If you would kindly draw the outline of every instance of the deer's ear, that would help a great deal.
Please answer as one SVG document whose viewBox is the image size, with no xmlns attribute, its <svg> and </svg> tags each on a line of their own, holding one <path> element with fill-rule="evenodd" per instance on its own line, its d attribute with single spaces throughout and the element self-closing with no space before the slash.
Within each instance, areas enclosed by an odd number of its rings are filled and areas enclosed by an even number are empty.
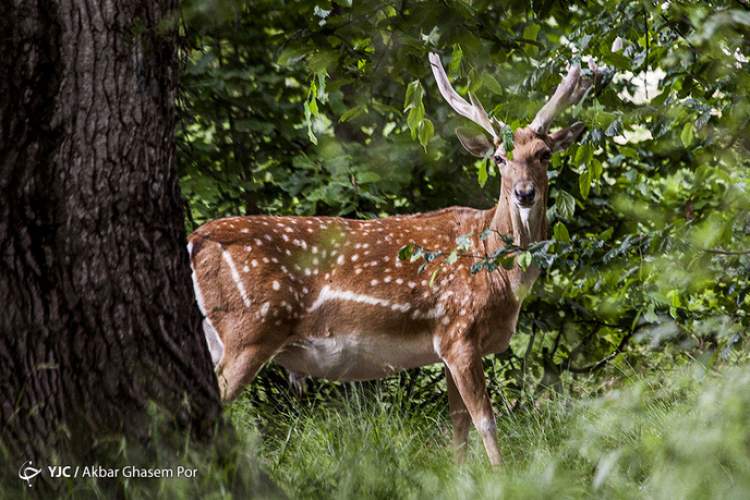
<svg viewBox="0 0 750 500">
<path fill-rule="evenodd" d="M 581 122 L 577 122 L 566 128 L 564 128 L 549 135 L 549 137 L 553 151 L 560 151 L 565 149 L 575 142 L 580 137 L 586 126 Z"/>
<path fill-rule="evenodd" d="M 491 141 L 483 134 L 473 133 L 460 127 L 455 130 L 456 135 L 463 146 L 468 152 L 475 156 L 484 158 L 493 153 L 495 148 Z"/>
</svg>

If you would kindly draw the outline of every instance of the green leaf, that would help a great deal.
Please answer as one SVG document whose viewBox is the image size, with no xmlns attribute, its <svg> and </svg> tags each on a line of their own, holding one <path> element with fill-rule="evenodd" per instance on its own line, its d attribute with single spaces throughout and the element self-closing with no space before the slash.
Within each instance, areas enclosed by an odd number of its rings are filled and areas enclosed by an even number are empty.
<svg viewBox="0 0 750 500">
<path fill-rule="evenodd" d="M 419 141 L 422 146 L 426 150 L 428 144 L 430 140 L 434 135 L 434 127 L 432 123 L 429 119 L 424 119 L 420 124 L 418 133 Z"/>
<path fill-rule="evenodd" d="M 532 263 L 532 256 L 530 252 L 527 251 L 522 253 L 518 257 L 518 264 L 520 268 L 525 272 Z"/>
<path fill-rule="evenodd" d="M 429 280 L 428 285 L 428 286 L 432 287 L 433 286 L 440 269 L 438 266 L 432 273 Z"/>
<path fill-rule="evenodd" d="M 512 255 L 505 255 L 500 258 L 500 263 L 503 268 L 509 270 L 513 269 L 513 268 L 515 264 L 515 257 Z"/>
<path fill-rule="evenodd" d="M 578 147 L 575 155 L 574 162 L 577 165 L 587 165 L 591 160 L 593 156 L 593 147 L 589 144 L 583 144 Z"/>
<path fill-rule="evenodd" d="M 424 118 L 424 108 L 421 103 L 415 107 L 410 110 L 407 116 L 407 125 L 411 132 L 412 138 L 416 138 L 420 125 Z"/>
<path fill-rule="evenodd" d="M 458 253 L 456 249 L 454 249 L 448 256 L 446 259 L 446 264 L 450 265 L 454 264 L 458 259 Z"/>
<path fill-rule="evenodd" d="M 592 173 L 589 168 L 585 168 L 579 175 L 579 190 L 582 198 L 586 199 L 588 196 L 590 191 L 592 179 Z"/>
<path fill-rule="evenodd" d="M 340 124 L 346 122 L 362 114 L 367 112 L 367 106 L 363 105 L 358 105 L 349 109 L 340 116 L 339 120 Z"/>
<path fill-rule="evenodd" d="M 694 127 L 692 122 L 687 122 L 684 126 L 680 135 L 681 143 L 687 148 L 691 146 L 693 142 L 694 136 Z"/>
<path fill-rule="evenodd" d="M 556 212 L 562 220 L 569 220 L 574 215 L 575 209 L 575 198 L 567 192 L 563 190 L 558 190 L 557 193 L 555 206 L 556 208 Z"/>
<path fill-rule="evenodd" d="M 415 80 L 408 84 L 405 95 L 404 106 L 404 111 L 407 111 L 418 105 L 421 105 L 423 97 L 423 88 L 419 80 Z"/>
<path fill-rule="evenodd" d="M 374 172 L 366 171 L 364 172 L 358 172 L 355 177 L 356 177 L 357 183 L 362 184 L 372 183 L 377 182 L 381 179 L 381 176 Z"/>
<path fill-rule="evenodd" d="M 531 23 L 525 27 L 522 35 L 524 39 L 536 40 L 541 27 L 535 23 Z"/>
<path fill-rule="evenodd" d="M 495 94 L 500 95 L 504 94 L 504 89 L 500 84 L 495 77 L 488 73 L 484 73 L 482 76 L 482 82 L 483 86 L 487 88 Z"/>
<path fill-rule="evenodd" d="M 305 57 L 307 53 L 304 49 L 292 47 L 288 47 L 283 50 L 279 55 L 276 62 L 281 66 L 291 66 L 297 63 Z"/>
<path fill-rule="evenodd" d="M 477 179 L 480 187 L 484 187 L 488 179 L 488 171 L 487 166 L 488 160 L 486 159 L 476 160 L 475 164 L 477 168 Z"/>
<path fill-rule="evenodd" d="M 409 243 L 399 249 L 398 256 L 400 260 L 410 260 L 413 253 L 415 249 L 414 243 Z"/>
<path fill-rule="evenodd" d="M 603 171 L 603 165 L 599 160 L 594 158 L 589 163 L 589 167 L 591 168 L 592 176 L 592 180 L 598 180 L 601 178 Z"/>
<path fill-rule="evenodd" d="M 553 233 L 555 240 L 566 243 L 570 242 L 570 236 L 568 231 L 566 227 L 562 222 L 558 221 L 555 225 L 553 229 Z"/>
<path fill-rule="evenodd" d="M 463 53 L 461 48 L 459 44 L 453 44 L 453 50 L 451 56 L 451 61 L 448 67 L 448 72 L 453 78 L 460 76 L 460 70 Z"/>
<path fill-rule="evenodd" d="M 501 135 L 502 135 L 503 147 L 506 156 L 510 161 L 512 158 L 512 153 L 514 145 L 513 136 L 513 131 L 512 127 L 508 126 L 503 128 Z"/>
</svg>

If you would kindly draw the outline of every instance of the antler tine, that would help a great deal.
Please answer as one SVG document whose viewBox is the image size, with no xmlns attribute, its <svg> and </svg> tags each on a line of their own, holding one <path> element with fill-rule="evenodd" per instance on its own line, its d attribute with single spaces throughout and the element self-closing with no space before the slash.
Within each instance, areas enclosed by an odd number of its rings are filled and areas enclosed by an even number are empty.
<svg viewBox="0 0 750 500">
<path fill-rule="evenodd" d="M 601 78 L 602 74 L 598 67 L 591 61 L 588 63 L 593 75 L 593 79 L 581 77 L 580 65 L 576 64 L 571 65 L 567 75 L 558 86 L 555 92 L 546 104 L 539 110 L 531 124 L 530 127 L 534 132 L 541 135 L 546 133 L 556 116 L 558 115 L 568 107 L 579 103 L 587 94 L 593 84 Z"/>
<path fill-rule="evenodd" d="M 494 140 L 499 137 L 499 132 L 495 127 L 492 121 L 479 101 L 469 93 L 470 103 L 461 97 L 453 88 L 448 79 L 439 57 L 436 53 L 431 52 L 428 56 L 434 76 L 441 94 L 451 107 L 459 114 L 471 120 L 480 126 L 490 134 Z M 499 126 L 503 126 L 501 122 L 495 120 Z"/>
</svg>

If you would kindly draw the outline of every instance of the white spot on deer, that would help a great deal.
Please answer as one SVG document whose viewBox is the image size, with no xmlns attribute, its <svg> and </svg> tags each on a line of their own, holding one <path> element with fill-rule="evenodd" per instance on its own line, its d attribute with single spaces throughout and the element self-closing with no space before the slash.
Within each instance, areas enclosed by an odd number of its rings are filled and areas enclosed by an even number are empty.
<svg viewBox="0 0 750 500">
<path fill-rule="evenodd" d="M 244 250 L 249 253 L 252 251 L 252 247 L 248 245 L 244 247 Z"/>
<path fill-rule="evenodd" d="M 444 316 L 442 319 L 442 324 L 444 325 L 448 325 L 450 322 L 450 318 L 448 316 Z"/>
<path fill-rule="evenodd" d="M 223 357 L 224 351 L 224 345 L 220 337 L 208 318 L 204 318 L 202 325 L 212 362 L 215 368 L 217 366 Z"/>
<path fill-rule="evenodd" d="M 246 265 L 244 265 L 243 268 L 243 272 L 247 273 L 250 270 L 248 266 Z"/>
<path fill-rule="evenodd" d="M 380 282 L 376 279 L 372 279 L 374 280 L 371 280 L 370 285 L 373 286 L 377 286 L 379 283 Z"/>
<path fill-rule="evenodd" d="M 433 348 L 435 353 L 436 353 L 439 358 L 443 359 L 442 356 L 440 346 L 440 339 L 441 338 L 436 335 L 432 337 L 433 343 Z"/>
<path fill-rule="evenodd" d="M 282 234 L 282 239 L 286 242 L 290 241 L 289 240 L 289 237 L 285 234 Z"/>
<path fill-rule="evenodd" d="M 343 255 L 339 255 L 336 261 L 337 265 L 343 265 L 344 263 L 344 257 Z"/>
<path fill-rule="evenodd" d="M 411 282 L 411 281 L 407 283 L 407 284 L 409 288 L 413 289 L 418 285 L 414 282 Z"/>
<path fill-rule="evenodd" d="M 321 290 L 320 294 L 308 310 L 310 312 L 315 311 L 328 301 L 339 300 L 378 306 L 385 307 L 389 307 L 392 305 L 389 301 L 368 295 L 355 293 L 350 291 L 333 289 L 326 285 Z M 396 304 L 407 310 L 411 307 L 409 304 Z"/>
<path fill-rule="evenodd" d="M 251 302 L 248 296 L 243 283 L 230 253 L 226 250 L 222 250 L 222 255 L 225 261 L 229 267 L 231 276 L 238 290 L 243 303 L 246 307 L 250 307 Z"/>
<path fill-rule="evenodd" d="M 383 281 L 385 282 L 383 283 L 390 283 L 392 279 L 390 276 L 385 276 Z"/>
<path fill-rule="evenodd" d="M 304 275 L 306 276 L 310 276 L 311 274 L 311 270 L 309 268 L 305 268 L 304 271 Z"/>
<path fill-rule="evenodd" d="M 359 275 L 362 271 L 362 269 L 360 268 L 356 268 L 354 272 L 355 272 L 355 275 Z"/>
<path fill-rule="evenodd" d="M 445 313 L 444 307 L 442 304 L 438 304 L 437 306 L 429 310 L 422 315 L 423 318 L 428 319 L 434 319 L 441 318 Z"/>
<path fill-rule="evenodd" d="M 256 259 L 252 259 L 251 262 L 251 266 L 253 267 L 257 267 L 258 263 Z"/>
<path fill-rule="evenodd" d="M 262 260 L 264 263 L 268 264 L 270 261 L 268 257 L 263 257 Z"/>
<path fill-rule="evenodd" d="M 270 235 L 266 234 L 265 236 L 264 234 L 264 238 L 268 241 L 272 241 L 272 237 Z"/>
<path fill-rule="evenodd" d="M 356 262 L 359 258 L 360 257 L 356 254 L 355 254 L 351 256 L 351 260 L 352 262 Z"/>
<path fill-rule="evenodd" d="M 402 285 L 404 282 L 405 281 L 401 278 L 397 278 L 396 281 L 397 284 Z"/>
<path fill-rule="evenodd" d="M 249 233 L 249 229 L 248 228 L 244 228 L 240 230 L 242 231 L 240 232 L 245 233 Z"/>
<path fill-rule="evenodd" d="M 267 302 L 263 303 L 260 309 L 260 312 L 261 316 L 265 317 L 267 314 L 269 310 L 270 306 L 270 302 Z"/>
<path fill-rule="evenodd" d="M 257 246 L 262 246 L 263 244 L 261 240 L 257 238 L 254 238 L 254 241 Z"/>
<path fill-rule="evenodd" d="M 280 289 L 280 285 L 278 281 L 273 281 L 272 284 L 272 289 L 276 291 L 277 291 Z"/>
<path fill-rule="evenodd" d="M 276 257 L 272 257 L 271 260 L 271 262 L 276 263 L 278 263 L 279 262 L 277 258 Z"/>
</svg>

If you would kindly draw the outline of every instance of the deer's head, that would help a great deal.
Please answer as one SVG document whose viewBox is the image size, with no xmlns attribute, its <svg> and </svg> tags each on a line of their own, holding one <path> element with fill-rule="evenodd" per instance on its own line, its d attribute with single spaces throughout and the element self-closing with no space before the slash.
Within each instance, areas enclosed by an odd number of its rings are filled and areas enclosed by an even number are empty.
<svg viewBox="0 0 750 500">
<path fill-rule="evenodd" d="M 429 60 L 441 94 L 452 108 L 459 114 L 469 119 L 484 129 L 488 134 L 472 134 L 461 128 L 456 130 L 459 140 L 466 150 L 478 157 L 492 157 L 501 172 L 501 201 L 507 200 L 514 222 L 519 219 L 528 229 L 529 217 L 543 217 L 548 185 L 547 169 L 552 154 L 569 146 L 578 139 L 584 129 L 583 123 L 579 122 L 551 133 L 549 129 L 555 117 L 568 107 L 582 100 L 601 73 L 597 67 L 589 63 L 593 78 L 583 78 L 579 65 L 573 65 L 550 99 L 539 111 L 530 125 L 514 132 L 512 155 L 506 153 L 502 137 L 505 124 L 495 118 L 490 118 L 479 101 L 469 94 L 469 103 L 453 89 L 437 54 L 429 53 Z"/>
</svg>

